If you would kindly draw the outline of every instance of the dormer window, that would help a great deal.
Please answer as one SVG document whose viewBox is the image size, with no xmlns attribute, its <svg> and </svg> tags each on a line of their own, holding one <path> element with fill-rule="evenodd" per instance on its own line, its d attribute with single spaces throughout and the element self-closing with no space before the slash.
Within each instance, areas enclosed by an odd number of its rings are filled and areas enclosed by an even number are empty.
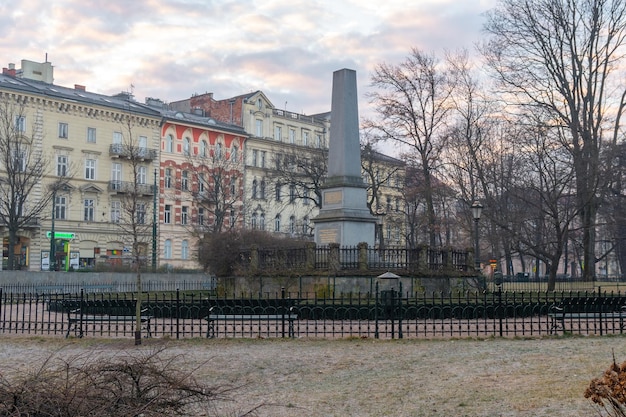
<svg viewBox="0 0 626 417">
<path fill-rule="evenodd" d="M 261 110 L 263 106 L 263 104 L 261 98 L 258 98 L 257 101 L 257 106 L 258 110 Z"/>
</svg>

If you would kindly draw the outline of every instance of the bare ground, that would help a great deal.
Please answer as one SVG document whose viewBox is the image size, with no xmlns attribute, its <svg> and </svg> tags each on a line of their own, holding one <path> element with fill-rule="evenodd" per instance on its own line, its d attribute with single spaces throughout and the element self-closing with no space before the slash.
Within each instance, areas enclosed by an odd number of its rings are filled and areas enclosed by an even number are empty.
<svg viewBox="0 0 626 417">
<path fill-rule="evenodd" d="M 153 349 L 166 345 L 165 355 L 175 355 L 188 370 L 199 366 L 194 375 L 210 384 L 237 386 L 230 401 L 217 404 L 216 411 L 220 416 L 237 416 L 256 408 L 256 416 L 518 416 L 549 417 L 598 416 L 598 411 L 582 396 L 591 379 L 600 376 L 613 360 L 613 351 L 618 362 L 626 361 L 626 337 L 568 337 L 537 339 L 389 340 L 356 339 L 336 340 L 303 339 L 289 340 L 273 339 L 145 340 L 140 347 L 133 346 L 133 340 L 69 339 L 33 337 L 12 337 L 0 338 L 0 372 L 5 375 L 36 367 L 53 352 L 64 357 L 85 353 L 101 356 L 124 354 L 124 350 Z"/>
</svg>

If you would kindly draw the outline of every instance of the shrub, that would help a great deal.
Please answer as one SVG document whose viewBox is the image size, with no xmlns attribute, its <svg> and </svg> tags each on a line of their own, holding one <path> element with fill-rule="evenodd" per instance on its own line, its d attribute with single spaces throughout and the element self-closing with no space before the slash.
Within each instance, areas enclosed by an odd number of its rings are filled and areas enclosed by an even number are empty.
<svg viewBox="0 0 626 417">
<path fill-rule="evenodd" d="M 176 358 L 162 358 L 162 348 L 157 350 L 134 352 L 103 358 L 96 355 L 76 356 L 66 359 L 53 355 L 47 358 L 40 368 L 25 372 L 21 369 L 8 375 L 5 370 L 0 375 L 0 416 L 20 417 L 25 416 L 67 417 L 90 416 L 108 417 L 155 416 L 185 416 L 210 415 L 212 403 L 225 398 L 230 388 L 207 386 L 196 381 L 192 374 L 195 369 L 183 371 Z"/>
<path fill-rule="evenodd" d="M 592 380 L 584 395 L 594 403 L 605 409 L 609 416 L 622 417 L 626 417 L 626 361 L 619 365 L 616 363 L 614 358 L 612 364 L 605 372 L 601 378 L 596 378 Z"/>
</svg>

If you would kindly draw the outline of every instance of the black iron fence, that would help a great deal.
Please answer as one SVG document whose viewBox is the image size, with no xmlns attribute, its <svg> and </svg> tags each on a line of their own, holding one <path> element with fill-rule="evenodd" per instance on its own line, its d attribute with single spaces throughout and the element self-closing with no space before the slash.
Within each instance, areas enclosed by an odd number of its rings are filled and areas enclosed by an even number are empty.
<svg viewBox="0 0 626 417">
<path fill-rule="evenodd" d="M 372 293 L 353 293 L 334 296 L 281 292 L 258 296 L 234 295 L 219 297 L 208 291 L 177 291 L 143 294 L 141 305 L 143 309 L 141 322 L 143 336 L 176 338 L 213 337 L 264 337 L 345 338 L 350 337 L 373 338 L 410 338 L 487 337 L 494 336 L 509 337 L 566 334 L 598 335 L 623 333 L 626 319 L 626 294 L 618 292 L 499 292 L 454 294 L 450 293 L 410 294 L 398 289 L 377 289 Z M 24 293 L 4 292 L 0 290 L 0 334 L 65 336 L 69 334 L 96 337 L 134 337 L 135 323 L 133 317 L 136 300 L 132 293 Z"/>
</svg>

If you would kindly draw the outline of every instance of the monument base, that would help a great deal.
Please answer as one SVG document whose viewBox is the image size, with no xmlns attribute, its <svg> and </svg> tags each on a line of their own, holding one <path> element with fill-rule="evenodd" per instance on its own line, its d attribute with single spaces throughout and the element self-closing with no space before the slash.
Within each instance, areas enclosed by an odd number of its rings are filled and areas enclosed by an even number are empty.
<svg viewBox="0 0 626 417">
<path fill-rule="evenodd" d="M 369 247 L 374 247 L 375 241 L 374 242 L 376 222 L 366 219 L 360 219 L 343 215 L 340 217 L 329 216 L 325 218 L 315 218 L 315 241 L 317 245 L 325 246 L 331 243 L 337 243 L 343 247 L 351 247 L 356 246 L 362 242 L 367 243 Z"/>
</svg>

